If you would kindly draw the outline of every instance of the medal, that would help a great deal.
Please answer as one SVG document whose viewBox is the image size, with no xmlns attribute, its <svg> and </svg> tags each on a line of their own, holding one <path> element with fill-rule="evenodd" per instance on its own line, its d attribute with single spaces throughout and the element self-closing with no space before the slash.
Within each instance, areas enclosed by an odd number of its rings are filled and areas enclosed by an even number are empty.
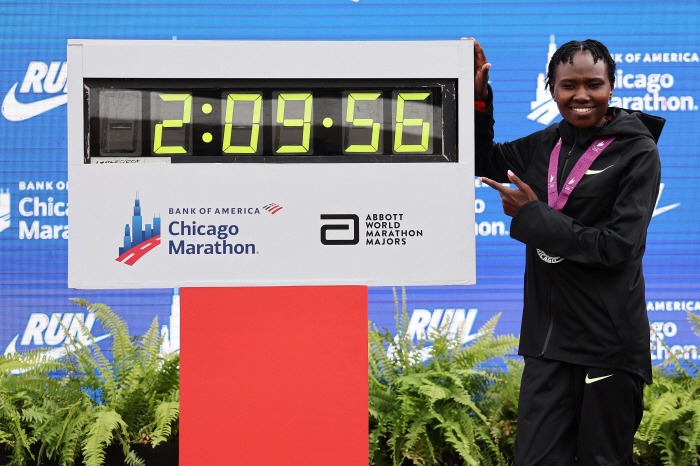
<svg viewBox="0 0 700 466">
<path fill-rule="evenodd" d="M 557 189 L 558 182 L 557 175 L 558 161 L 562 143 L 562 139 L 559 139 L 550 156 L 547 187 L 548 193 L 548 205 L 557 211 L 561 212 L 567 202 L 570 195 L 573 190 L 598 156 L 615 138 L 614 136 L 605 138 L 596 139 L 576 163 L 567 178 L 560 193 Z M 551 264 L 561 262 L 563 258 L 551 255 L 537 248 L 537 253 L 541 260 Z"/>
<path fill-rule="evenodd" d="M 615 136 L 611 137 L 596 139 L 576 163 L 567 178 L 559 194 L 557 187 L 558 183 L 557 177 L 558 161 L 562 143 L 560 138 L 551 153 L 548 174 L 548 205 L 557 211 L 561 212 L 573 190 L 598 156 L 615 138 Z"/>
</svg>

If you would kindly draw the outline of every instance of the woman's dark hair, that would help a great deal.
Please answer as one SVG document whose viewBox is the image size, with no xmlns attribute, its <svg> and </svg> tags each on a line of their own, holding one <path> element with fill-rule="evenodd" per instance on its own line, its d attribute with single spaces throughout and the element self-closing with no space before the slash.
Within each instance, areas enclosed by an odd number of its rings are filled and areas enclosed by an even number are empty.
<svg viewBox="0 0 700 466">
<path fill-rule="evenodd" d="M 610 84 L 614 86 L 615 78 L 616 65 L 606 46 L 600 42 L 592 39 L 588 39 L 584 41 L 571 41 L 564 44 L 554 53 L 549 63 L 547 75 L 545 81 L 545 89 L 548 89 L 549 85 L 555 81 L 556 77 L 556 69 L 559 64 L 565 62 L 573 65 L 573 57 L 574 53 L 582 51 L 588 51 L 592 54 L 595 64 L 600 59 L 604 60 L 607 68 Z"/>
</svg>

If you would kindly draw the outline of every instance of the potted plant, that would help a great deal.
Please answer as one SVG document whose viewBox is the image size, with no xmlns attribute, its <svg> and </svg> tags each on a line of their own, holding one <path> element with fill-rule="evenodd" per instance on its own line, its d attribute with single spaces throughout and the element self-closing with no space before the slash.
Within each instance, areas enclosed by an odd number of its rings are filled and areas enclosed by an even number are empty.
<svg viewBox="0 0 700 466">
<path fill-rule="evenodd" d="M 37 350 L 0 357 L 0 441 L 10 461 L 0 462 L 8 465 L 43 464 L 101 466 L 112 466 L 117 461 L 130 466 L 145 465 L 144 452 L 157 447 L 177 451 L 177 444 L 164 447 L 158 446 L 177 440 L 179 424 L 179 354 L 162 354 L 157 317 L 144 336 L 132 338 L 123 319 L 103 304 L 91 304 L 81 298 L 72 300 L 95 315 L 112 338 L 111 359 L 105 356 L 86 326 L 82 325 L 80 337 L 68 334 L 64 348 L 65 356 L 57 361 L 49 357 L 45 351 Z"/>
<path fill-rule="evenodd" d="M 685 351 L 674 352 L 663 340 L 663 336 L 651 328 L 652 342 L 661 344 L 666 350 L 669 356 L 662 364 L 653 367 L 653 384 L 644 388 L 644 410 L 641 423 L 635 435 L 634 458 L 642 466 L 671 465 L 700 465 L 700 367 L 693 363 L 689 353 L 695 350 L 697 358 L 697 348 L 684 348 Z M 687 311 L 689 321 L 696 336 L 700 337 L 700 316 Z"/>
<path fill-rule="evenodd" d="M 395 293 L 397 334 L 394 338 L 388 331 L 379 331 L 370 324 L 369 337 L 369 464 L 374 466 L 443 465 L 497 465 L 509 463 L 503 454 L 512 440 L 515 428 L 511 413 L 512 397 L 503 396 L 503 400 L 487 399 L 488 390 L 498 384 L 499 388 L 519 382 L 501 370 L 489 368 L 488 361 L 516 351 L 517 338 L 510 336 L 493 336 L 499 315 L 489 320 L 479 331 L 479 337 L 468 345 L 462 344 L 462 330 L 452 336 L 445 327 L 429 333 L 425 339 L 414 342 L 408 332 L 405 291 L 401 310 Z M 512 369 L 517 369 L 517 363 L 510 363 Z"/>
</svg>

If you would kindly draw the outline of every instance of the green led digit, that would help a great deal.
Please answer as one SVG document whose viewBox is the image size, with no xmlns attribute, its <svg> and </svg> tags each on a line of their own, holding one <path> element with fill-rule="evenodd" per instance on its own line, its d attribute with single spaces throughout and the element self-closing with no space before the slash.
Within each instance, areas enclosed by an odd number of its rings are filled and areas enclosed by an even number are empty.
<svg viewBox="0 0 700 466">
<path fill-rule="evenodd" d="M 356 100 L 365 100 L 372 101 L 378 99 L 381 94 L 379 93 L 350 93 L 348 96 L 346 122 L 352 122 L 353 126 L 368 126 L 372 127 L 371 145 L 350 145 L 344 150 L 347 152 L 361 152 L 365 153 L 378 151 L 378 146 L 380 131 L 380 123 L 376 123 L 371 119 L 354 119 L 354 105 Z"/>
<path fill-rule="evenodd" d="M 258 94 L 229 94 L 227 98 L 223 145 L 223 153 L 253 154 L 257 152 L 259 137 L 260 122 L 262 109 L 262 95 Z M 253 117 L 250 144 L 247 146 L 231 146 L 231 138 L 233 123 L 234 104 L 236 100 L 243 101 L 253 102 L 254 107 L 253 112 Z"/>
<path fill-rule="evenodd" d="M 191 123 L 191 116 L 192 98 L 191 94 L 158 94 L 163 101 L 182 101 L 184 104 L 182 120 L 163 120 L 163 122 L 155 125 L 154 145 L 153 152 L 157 154 L 166 154 L 187 153 L 187 150 L 182 146 L 162 146 L 162 138 L 163 128 L 181 128 L 186 123 Z"/>
<path fill-rule="evenodd" d="M 419 101 L 427 99 L 431 93 L 399 93 L 397 99 L 395 139 L 394 150 L 397 152 L 428 152 L 430 129 L 430 122 L 425 122 L 421 119 L 404 119 L 404 104 L 406 100 L 410 100 Z M 422 126 L 422 131 L 421 144 L 413 145 L 408 145 L 402 144 L 403 130 L 403 126 Z"/>
<path fill-rule="evenodd" d="M 312 95 L 309 93 L 279 93 L 278 100 L 276 122 L 286 127 L 303 127 L 302 145 L 291 145 L 281 146 L 275 151 L 278 153 L 303 153 L 309 151 L 310 143 L 311 118 L 312 110 Z M 284 119 L 285 101 L 304 101 L 304 115 L 303 119 Z"/>
</svg>

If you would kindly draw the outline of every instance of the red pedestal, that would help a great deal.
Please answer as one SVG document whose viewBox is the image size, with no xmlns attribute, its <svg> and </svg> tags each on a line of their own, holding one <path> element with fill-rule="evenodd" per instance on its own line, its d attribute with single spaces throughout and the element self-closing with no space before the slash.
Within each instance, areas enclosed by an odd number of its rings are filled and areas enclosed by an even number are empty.
<svg viewBox="0 0 700 466">
<path fill-rule="evenodd" d="M 186 466 L 204 465 L 269 466 L 360 466 L 368 462 L 367 287 L 344 287 L 197 288 L 181 288 L 181 399 L 180 464 Z"/>
</svg>

